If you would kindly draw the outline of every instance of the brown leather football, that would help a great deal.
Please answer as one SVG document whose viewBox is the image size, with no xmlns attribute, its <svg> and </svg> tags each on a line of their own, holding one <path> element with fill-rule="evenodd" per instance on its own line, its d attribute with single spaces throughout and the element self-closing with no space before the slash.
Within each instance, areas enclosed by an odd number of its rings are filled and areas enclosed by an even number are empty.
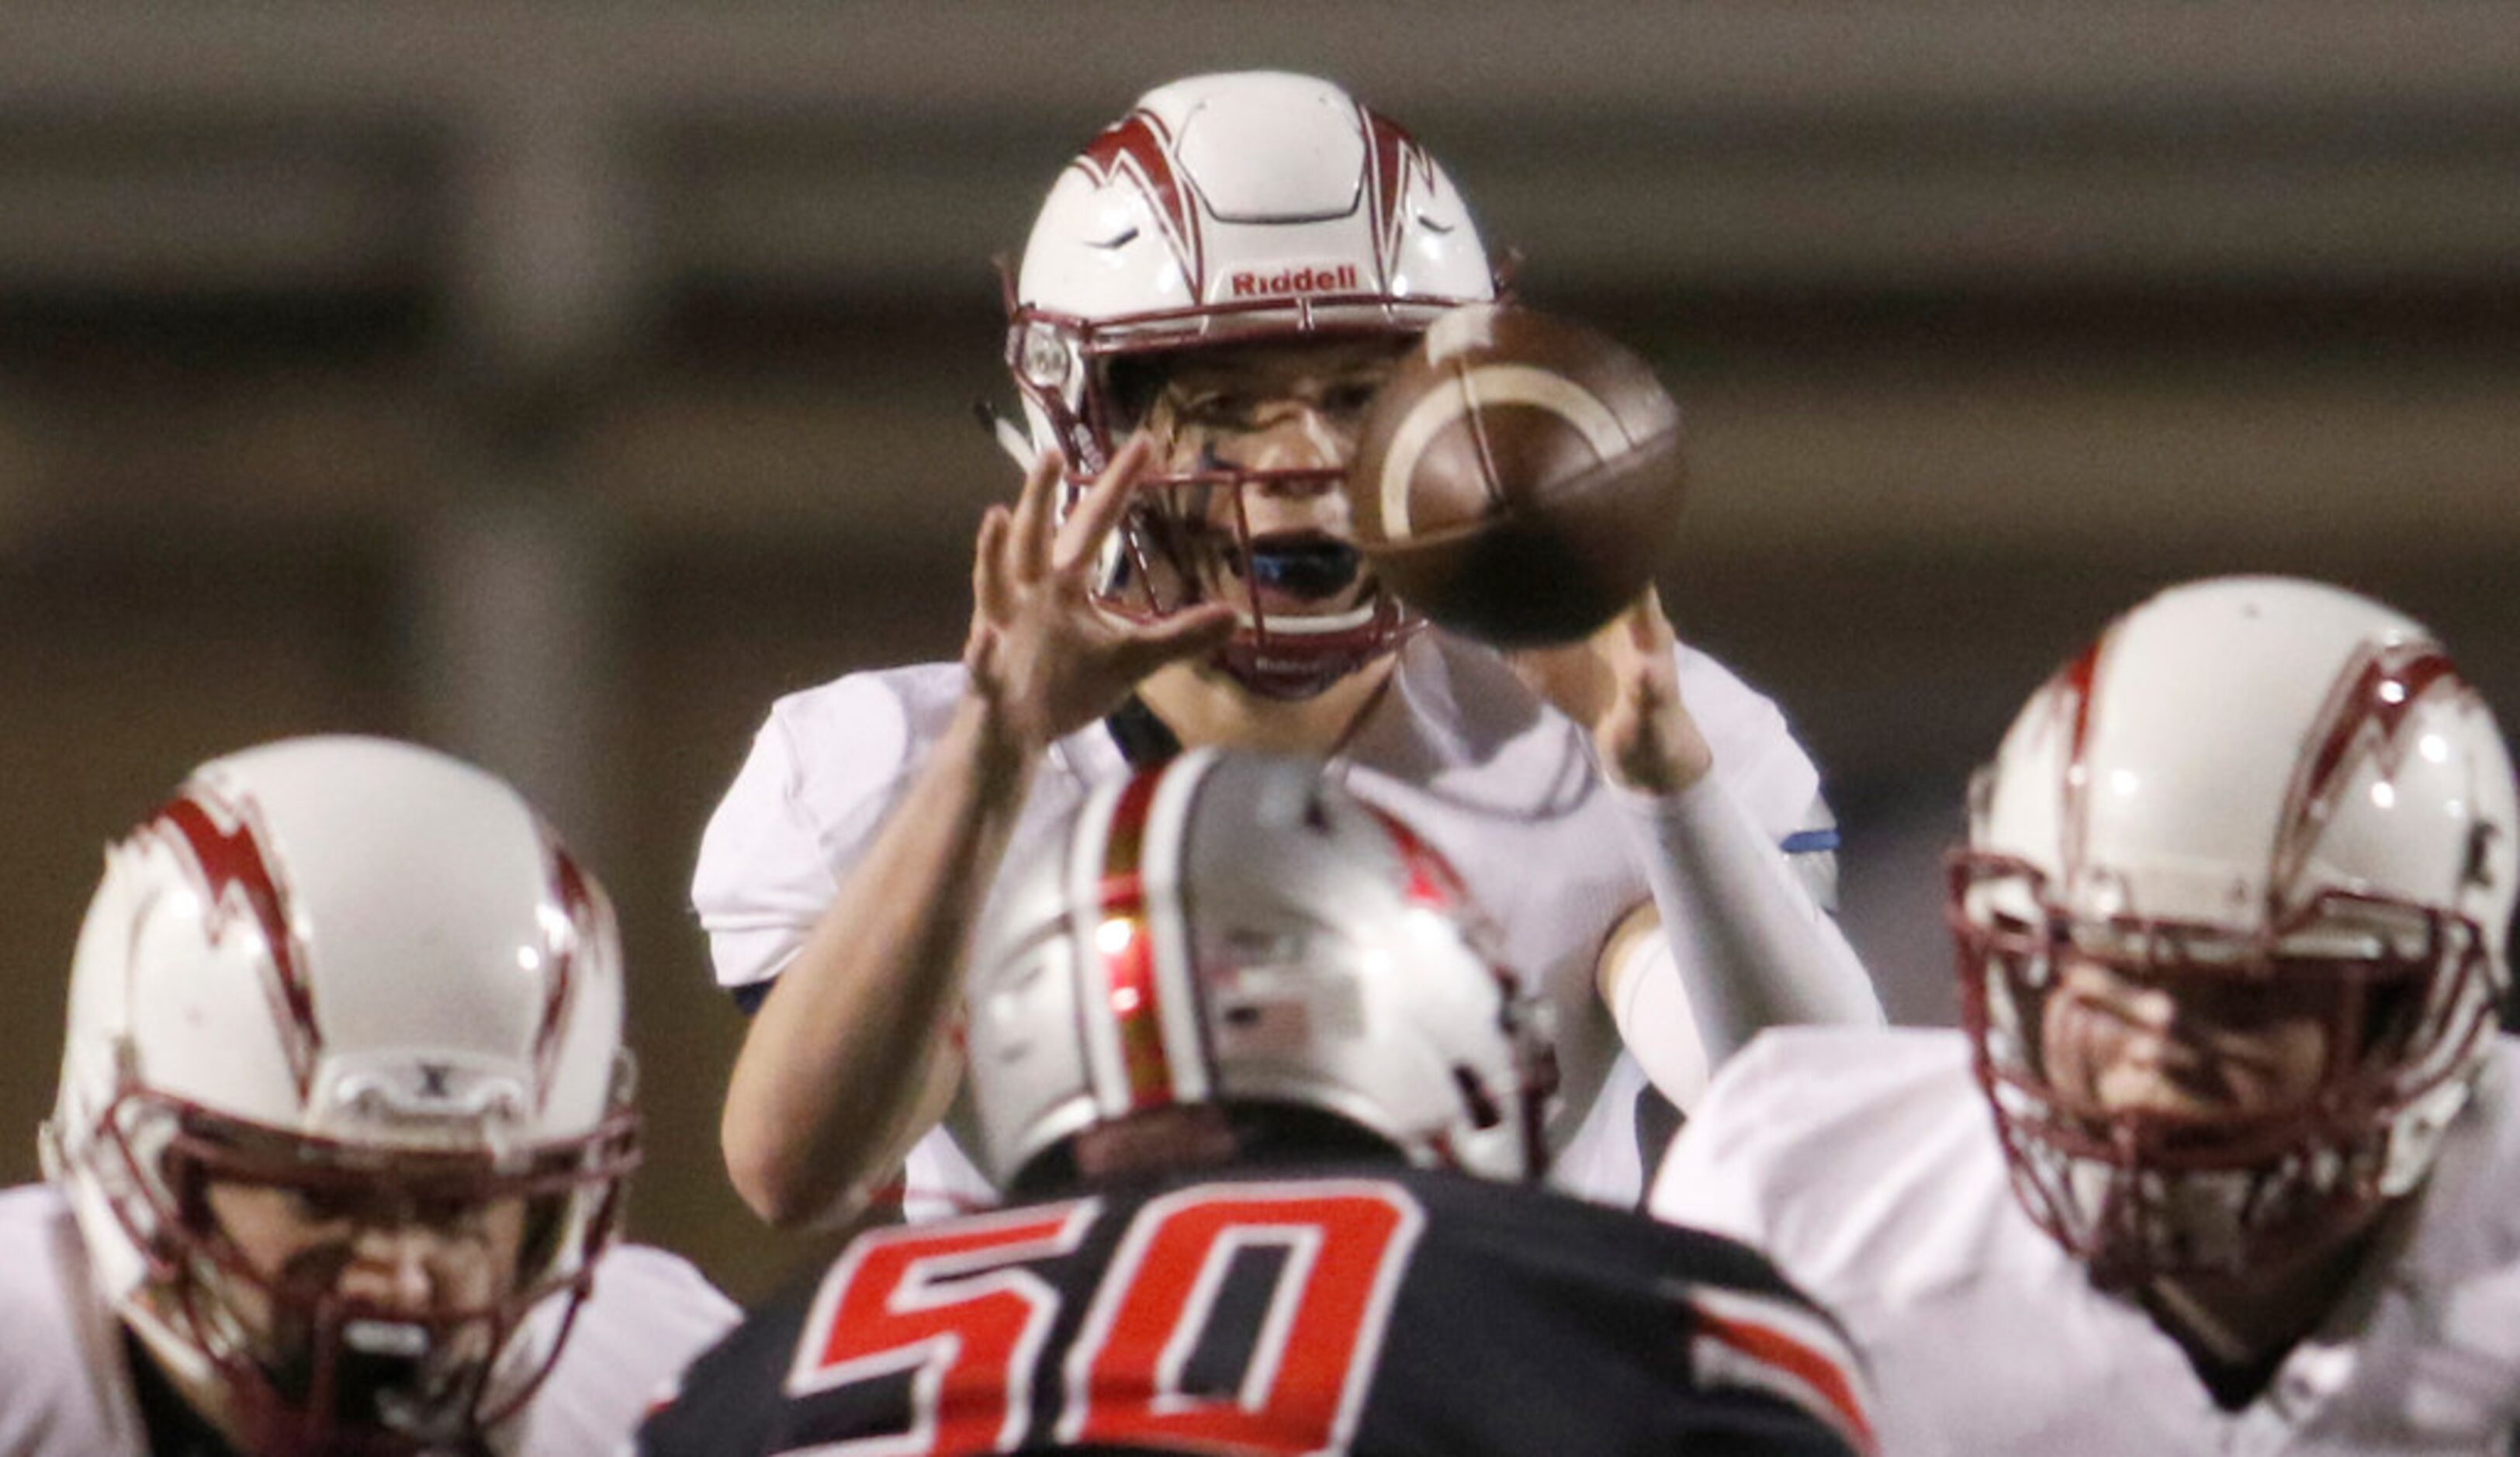
<svg viewBox="0 0 2520 1457">
<path fill-rule="evenodd" d="M 1383 582 L 1402 600 L 1440 625 L 1504 648 L 1576 641 L 1607 621 L 1650 584 L 1674 543 L 1685 481 L 1680 412 L 1642 359 L 1590 328 L 1514 305 L 1476 305 L 1448 313 L 1433 326 L 1380 390 L 1363 428 L 1347 485 L 1356 541 Z"/>
</svg>

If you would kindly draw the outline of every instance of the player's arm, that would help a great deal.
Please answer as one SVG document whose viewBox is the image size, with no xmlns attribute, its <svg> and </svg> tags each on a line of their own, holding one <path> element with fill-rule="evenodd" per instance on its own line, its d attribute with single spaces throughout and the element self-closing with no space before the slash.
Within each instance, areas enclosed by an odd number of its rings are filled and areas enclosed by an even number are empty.
<svg viewBox="0 0 2520 1457">
<path fill-rule="evenodd" d="M 1715 771 L 1715 752 L 1680 695 L 1673 634 L 1650 590 L 1636 606 L 1580 645 L 1514 655 L 1513 663 L 1532 686 L 1592 732 L 1597 754 L 1636 847 L 1652 895 L 1606 943 L 1598 970 L 1606 1004 L 1648 1073 L 1677 1104 L 1693 1089 L 1665 1086 L 1666 1076 L 1688 1081 L 1688 1071 L 1661 1055 L 1692 1020 L 1704 1054 L 1695 1081 L 1769 1025 L 1809 1023 L 1878 1024 L 1883 1015 L 1869 977 L 1779 847 L 1756 825 Z"/>
<path fill-rule="evenodd" d="M 1233 630 L 1231 611 L 1215 606 L 1146 624 L 1120 620 L 1095 607 L 1088 590 L 1096 553 L 1121 515 L 1146 454 L 1140 444 L 1123 450 L 1063 524 L 1056 519 L 1060 461 L 1047 455 L 1031 469 L 1016 508 L 991 507 L 975 547 L 973 618 L 964 657 L 969 684 L 944 734 L 753 1016 L 731 1076 L 720 1127 L 723 1153 L 738 1193 L 765 1219 L 784 1226 L 844 1212 L 891 1172 L 910 1144 L 941 1116 L 960 1069 L 950 1046 L 968 936 L 999 866 L 1041 758 L 1053 741 L 1107 711 L 1147 671 L 1176 659 L 1210 652 Z"/>
<path fill-rule="evenodd" d="M 1803 1024 L 1877 1024 L 1885 1019 L 1870 979 L 1832 917 L 1822 909 L 1800 870 L 1712 775 L 1681 797 L 1622 796 L 1622 810 L 1646 871 L 1651 898 L 1631 911 L 1607 942 L 1596 968 L 1602 997 L 1622 1036 L 1657 1086 L 1684 1111 L 1710 1071 L 1768 1026 Z"/>
<path fill-rule="evenodd" d="M 783 1226 L 849 1212 L 889 1174 L 918 1134 L 940 1117 L 960 1069 L 947 1034 L 958 999 L 960 948 L 1030 782 L 1030 760 L 981 706 L 967 700 L 865 854 L 754 1012 L 732 1073 L 722 1114 L 721 1143 L 730 1177 L 741 1196 L 764 1220 Z"/>
</svg>

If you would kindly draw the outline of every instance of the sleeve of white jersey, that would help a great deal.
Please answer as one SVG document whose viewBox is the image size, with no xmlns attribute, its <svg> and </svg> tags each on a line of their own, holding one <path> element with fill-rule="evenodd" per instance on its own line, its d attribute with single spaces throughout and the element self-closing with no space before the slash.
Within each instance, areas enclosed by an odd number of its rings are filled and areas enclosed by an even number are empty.
<svg viewBox="0 0 2520 1457">
<path fill-rule="evenodd" d="M 1820 771 L 1776 705 L 1712 658 L 1683 644 L 1676 653 L 1681 692 L 1715 754 L 1716 772 L 1735 800 L 1785 855 L 1822 909 L 1835 913 L 1836 823 L 1822 794 Z"/>
<path fill-rule="evenodd" d="M 692 888 L 693 904 L 708 941 L 717 981 L 731 989 L 765 983 L 783 970 L 836 893 L 839 878 L 857 858 L 909 780 L 913 737 L 906 704 L 881 678 L 862 674 L 778 702 L 703 833 Z"/>
<path fill-rule="evenodd" d="M 741 1311 L 689 1262 L 660 1249 L 617 1244 L 600 1258 L 591 1294 L 570 1328 L 550 1375 L 532 1397 L 521 1457 L 620 1451 L 648 1411 L 671 1398 L 688 1364 L 723 1339 L 741 1320 Z"/>
<path fill-rule="evenodd" d="M 1715 754 L 1715 779 L 1668 801 L 1620 793 L 1619 805 L 1636 828 L 1663 927 L 1627 946 L 1604 981 L 1612 1023 L 1656 1088 L 1681 1111 L 1693 1115 L 1709 1073 L 1760 1026 L 1781 1020 L 1876 1023 L 1881 1013 L 1870 980 L 1832 918 L 1836 831 L 1819 793 L 1819 773 L 1775 706 L 1711 659 L 1684 648 L 1678 660 L 1683 694 Z M 1708 1007 L 1696 1004 L 1699 991 L 1717 996 Z"/>
</svg>

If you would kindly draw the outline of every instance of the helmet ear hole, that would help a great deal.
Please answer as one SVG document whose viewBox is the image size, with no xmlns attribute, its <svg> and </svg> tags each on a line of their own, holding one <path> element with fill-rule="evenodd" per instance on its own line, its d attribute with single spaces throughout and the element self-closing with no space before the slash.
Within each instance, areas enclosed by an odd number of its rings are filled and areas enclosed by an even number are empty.
<svg viewBox="0 0 2520 1457">
<path fill-rule="evenodd" d="M 2471 827 L 2467 849 L 2466 861 L 2461 877 L 2464 885 L 2474 888 L 2490 888 L 2493 883 L 2493 855 L 2496 827 L 2491 821 L 2480 820 Z"/>
<path fill-rule="evenodd" d="M 544 1194 L 532 1198 L 526 1203 L 523 1234 L 519 1243 L 518 1265 L 520 1281 L 538 1278 L 559 1259 L 574 1201 L 567 1194 Z"/>
<path fill-rule="evenodd" d="M 216 1220 L 208 1199 L 209 1179 L 206 1169 L 197 1161 L 170 1149 L 163 1155 L 166 1185 L 173 1196 L 174 1210 L 180 1227 L 197 1238 L 207 1238 L 214 1232 Z"/>
<path fill-rule="evenodd" d="M 2366 1067 L 2376 1061 L 2400 1058 L 2423 1031 L 2422 1023 L 2429 1010 L 2429 985 L 2420 982 L 2373 985 L 2362 992 L 2361 1038 L 2357 1051 L 2358 1066 Z"/>
<path fill-rule="evenodd" d="M 1504 1121 L 1504 1113 L 1474 1070 L 1465 1065 L 1457 1064 L 1453 1069 L 1453 1075 L 1474 1127 L 1483 1131 L 1495 1128 Z"/>
</svg>

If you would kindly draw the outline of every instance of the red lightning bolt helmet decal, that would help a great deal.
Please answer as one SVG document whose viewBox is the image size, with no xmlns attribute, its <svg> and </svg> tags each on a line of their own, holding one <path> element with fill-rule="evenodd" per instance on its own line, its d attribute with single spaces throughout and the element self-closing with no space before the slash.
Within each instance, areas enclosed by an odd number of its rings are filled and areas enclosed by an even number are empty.
<svg viewBox="0 0 2520 1457">
<path fill-rule="evenodd" d="M 2068 718 L 2063 728 L 2066 740 L 2065 776 L 2060 786 L 2062 830 L 2059 866 L 2065 886 L 2077 881 L 2088 832 L 2088 753 L 2094 707 L 2097 666 L 2107 640 L 2105 633 L 2057 673 L 2057 711 Z"/>
<path fill-rule="evenodd" d="M 1193 302 L 1205 299 L 1202 233 L 1188 184 L 1175 169 L 1171 154 L 1171 139 L 1159 118 L 1142 109 L 1102 131 L 1071 164 L 1082 169 L 1099 185 L 1107 185 L 1116 176 L 1126 176 L 1137 187 L 1180 265 Z"/>
<path fill-rule="evenodd" d="M 249 920 L 265 943 L 266 991 L 299 1095 L 304 1096 L 310 1086 L 321 1038 L 300 947 L 289 924 L 286 887 L 265 847 L 250 801 L 232 803 L 197 781 L 158 811 L 148 828 L 161 835 L 191 867 L 202 890 L 204 928 L 215 945 L 240 919 Z"/>
<path fill-rule="evenodd" d="M 596 941 L 601 917 L 593 887 L 569 852 L 545 829 L 543 833 L 550 897 L 558 917 L 543 919 L 546 940 L 541 968 L 545 982 L 544 1005 L 534 1048 L 538 1099 L 547 1101 L 552 1091 L 551 1071 L 560 1052 L 566 1016 L 577 986 L 574 962 L 580 948 Z"/>
<path fill-rule="evenodd" d="M 2418 703 L 2436 692 L 2463 693 L 2467 690 L 2454 664 L 2438 644 L 2420 638 L 2395 644 L 2365 644 L 2341 671 L 2307 739 L 2287 794 L 2277 831 L 2268 891 L 2271 910 L 2281 910 L 2346 788 L 2354 768 L 2367 757 L 2374 761 L 2383 777 L 2393 775 L 2405 755 L 2404 730 Z"/>
<path fill-rule="evenodd" d="M 1431 157 L 1404 128 L 1360 104 L 1358 112 L 1368 150 L 1368 196 L 1369 217 L 1383 288 L 1388 289 L 1399 262 L 1406 222 L 1407 196 L 1412 184 L 1431 188 L 1434 172 Z"/>
</svg>

